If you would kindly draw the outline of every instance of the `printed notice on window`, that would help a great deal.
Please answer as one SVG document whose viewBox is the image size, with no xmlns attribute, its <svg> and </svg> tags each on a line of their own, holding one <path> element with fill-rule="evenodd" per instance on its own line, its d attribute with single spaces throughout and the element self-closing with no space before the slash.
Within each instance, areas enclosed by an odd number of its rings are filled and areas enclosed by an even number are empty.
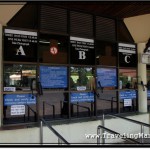
<svg viewBox="0 0 150 150">
<path fill-rule="evenodd" d="M 44 66 L 40 66 L 40 81 L 43 89 L 44 88 L 66 88 L 67 86 L 67 67 L 56 67 Z"/>
<path fill-rule="evenodd" d="M 11 113 L 12 117 L 14 115 L 24 115 L 25 113 L 25 105 L 12 105 L 11 108 Z"/>
</svg>

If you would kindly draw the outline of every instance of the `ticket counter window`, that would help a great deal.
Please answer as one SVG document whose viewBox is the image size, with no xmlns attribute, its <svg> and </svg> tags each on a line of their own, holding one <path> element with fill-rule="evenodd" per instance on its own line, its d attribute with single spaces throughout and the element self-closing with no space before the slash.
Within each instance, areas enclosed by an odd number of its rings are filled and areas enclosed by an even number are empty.
<svg viewBox="0 0 150 150">
<path fill-rule="evenodd" d="M 81 91 L 92 90 L 93 88 L 94 85 L 95 87 L 95 83 L 93 79 L 94 79 L 93 71 L 91 67 L 88 68 L 84 67 L 85 68 L 77 67 L 71 67 L 70 70 L 71 68 L 70 84 L 71 90 Z"/>
<path fill-rule="evenodd" d="M 96 61 L 97 65 L 101 65 L 112 66 L 116 66 L 117 60 L 117 56 L 116 58 L 117 54 L 117 50 L 115 44 L 106 42 L 98 41 L 96 41 Z"/>
<path fill-rule="evenodd" d="M 137 89 L 137 74 L 135 69 L 120 69 L 119 72 L 119 89 Z"/>
<path fill-rule="evenodd" d="M 123 112 L 132 112 L 137 110 L 137 93 L 138 95 L 137 90 L 137 73 L 135 69 L 120 69 L 119 72 L 119 90 L 120 88 L 119 96 L 120 106 L 120 110 L 121 114 Z M 140 78 L 139 80 L 141 80 Z"/>
<path fill-rule="evenodd" d="M 12 64 L 5 64 L 4 67 L 3 85 L 4 89 L 3 100 L 3 124 L 13 124 L 25 122 L 33 122 L 37 120 L 36 100 L 36 95 L 31 92 L 31 87 L 30 89 L 33 80 L 36 80 L 36 66 L 32 65 Z"/>
<path fill-rule="evenodd" d="M 150 87 L 149 87 L 150 86 L 150 69 L 149 68 L 147 69 L 147 99 L 148 101 L 147 101 L 147 104 L 148 104 L 148 111 L 150 111 L 150 89 L 149 89 Z M 149 66 L 148 66 L 149 67 Z"/>
<path fill-rule="evenodd" d="M 59 90 L 59 92 L 57 92 L 57 95 L 55 91 L 54 93 L 52 92 L 50 93 L 46 92 L 45 91 L 43 95 L 39 97 L 39 108 L 40 106 L 39 114 L 40 116 L 44 116 L 42 117 L 47 120 L 51 120 L 63 118 L 67 118 L 68 114 L 69 110 L 68 112 L 69 107 L 68 98 L 68 92 L 63 90 Z"/>
<path fill-rule="evenodd" d="M 96 70 L 96 74 L 97 78 L 96 83 L 97 81 L 97 95 L 98 93 L 97 100 L 97 114 L 100 115 L 102 113 L 116 113 L 117 111 L 117 94 L 116 89 L 118 84 L 117 83 L 117 70 L 116 68 L 100 67 L 99 66 Z"/>
<path fill-rule="evenodd" d="M 67 37 L 63 36 L 55 36 L 43 34 L 40 34 L 39 45 L 39 53 L 38 51 L 39 57 L 39 61 L 42 63 L 46 63 L 63 64 L 67 64 L 68 60 L 67 50 L 68 44 L 67 45 L 68 40 L 67 42 Z"/>
<path fill-rule="evenodd" d="M 19 90 L 30 90 L 31 83 L 33 79 L 36 79 L 36 66 L 32 65 L 26 65 L 10 64 L 12 65 L 8 64 L 5 64 L 4 67 L 4 91 L 9 91 L 9 88 L 7 87 L 14 87 L 14 91 Z M 11 88 L 10 89 L 11 91 Z"/>
</svg>

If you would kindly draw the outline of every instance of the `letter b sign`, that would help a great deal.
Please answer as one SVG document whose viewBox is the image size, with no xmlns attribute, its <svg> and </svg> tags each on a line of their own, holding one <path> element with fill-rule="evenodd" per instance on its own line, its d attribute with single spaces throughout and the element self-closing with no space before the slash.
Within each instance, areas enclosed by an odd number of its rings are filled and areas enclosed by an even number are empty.
<svg viewBox="0 0 150 150">
<path fill-rule="evenodd" d="M 79 53 L 79 59 L 86 59 L 86 56 L 84 51 L 78 51 Z"/>
</svg>

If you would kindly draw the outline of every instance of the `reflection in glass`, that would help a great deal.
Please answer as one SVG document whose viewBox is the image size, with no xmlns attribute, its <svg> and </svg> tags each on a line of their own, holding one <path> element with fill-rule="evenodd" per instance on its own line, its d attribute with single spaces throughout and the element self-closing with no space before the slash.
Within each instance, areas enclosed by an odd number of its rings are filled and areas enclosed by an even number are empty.
<svg viewBox="0 0 150 150">
<path fill-rule="evenodd" d="M 117 59 L 116 58 L 117 52 L 115 44 L 102 41 L 96 41 L 96 58 L 97 64 L 102 65 L 112 66 L 116 66 Z"/>
<path fill-rule="evenodd" d="M 147 100 L 148 106 L 148 111 L 150 111 L 150 89 L 149 91 L 150 85 L 150 70 L 148 68 L 147 70 L 147 98 L 148 102 Z"/>
<path fill-rule="evenodd" d="M 135 69 L 120 69 L 119 72 L 119 88 L 122 89 L 136 89 L 137 87 L 137 83 L 136 85 L 137 81 L 137 73 Z"/>
<path fill-rule="evenodd" d="M 12 65 L 4 65 L 4 87 L 17 87 L 16 91 L 17 90 L 22 90 L 22 87 L 24 87 L 24 90 L 26 86 L 29 90 L 30 84 L 31 86 L 31 81 L 36 78 L 36 67 L 33 65 L 19 65 L 14 64 Z"/>
<path fill-rule="evenodd" d="M 50 35 L 44 34 L 40 34 L 39 47 L 39 61 L 42 62 L 47 63 L 62 64 L 66 64 L 67 62 L 67 37 L 63 36 Z"/>
<path fill-rule="evenodd" d="M 94 86 L 94 82 L 92 83 L 91 83 L 93 78 L 94 78 L 93 74 L 93 70 L 92 67 L 88 68 L 84 67 L 85 68 L 77 67 L 71 67 L 71 73 L 70 82 L 70 86 L 72 90 L 83 91 L 91 89 L 91 86 Z"/>
</svg>

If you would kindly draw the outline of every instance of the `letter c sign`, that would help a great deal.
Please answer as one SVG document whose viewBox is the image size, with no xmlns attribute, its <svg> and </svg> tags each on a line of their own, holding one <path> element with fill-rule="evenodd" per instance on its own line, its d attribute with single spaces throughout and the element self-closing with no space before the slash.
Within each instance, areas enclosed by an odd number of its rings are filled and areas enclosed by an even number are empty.
<svg viewBox="0 0 150 150">
<path fill-rule="evenodd" d="M 126 63 L 130 63 L 130 56 L 125 56 L 125 61 Z"/>
</svg>

